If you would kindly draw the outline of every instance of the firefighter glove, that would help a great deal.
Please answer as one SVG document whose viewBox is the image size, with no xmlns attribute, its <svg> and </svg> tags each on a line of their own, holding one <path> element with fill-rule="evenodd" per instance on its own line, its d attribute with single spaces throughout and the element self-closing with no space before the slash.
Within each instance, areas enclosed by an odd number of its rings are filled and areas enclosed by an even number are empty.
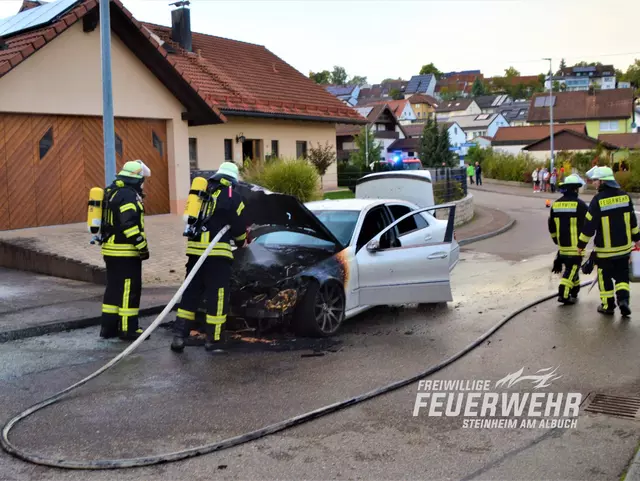
<svg viewBox="0 0 640 481">
<path fill-rule="evenodd" d="M 148 260 L 150 256 L 149 251 L 147 247 L 146 247 L 140 250 L 140 257 L 142 261 Z"/>
<path fill-rule="evenodd" d="M 595 262 L 594 261 L 594 253 L 592 253 L 587 261 L 582 265 L 581 269 L 584 274 L 588 275 L 592 273 L 593 271 Z"/>
<path fill-rule="evenodd" d="M 554 261 L 552 269 L 552 273 L 557 274 L 561 273 L 562 271 L 562 263 L 560 260 L 558 256 L 557 256 Z"/>
</svg>

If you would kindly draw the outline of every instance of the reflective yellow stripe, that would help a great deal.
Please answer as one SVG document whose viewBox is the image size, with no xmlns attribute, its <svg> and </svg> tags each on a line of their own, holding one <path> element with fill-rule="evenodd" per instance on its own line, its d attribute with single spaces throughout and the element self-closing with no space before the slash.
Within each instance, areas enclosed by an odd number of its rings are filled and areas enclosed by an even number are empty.
<svg viewBox="0 0 640 481">
<path fill-rule="evenodd" d="M 570 229 L 571 243 L 571 247 L 577 247 L 578 243 L 578 235 L 577 222 L 577 218 L 573 217 L 570 220 Z"/>
<path fill-rule="evenodd" d="M 598 251 L 598 249 L 596 249 L 597 257 L 602 259 L 614 257 L 621 256 L 631 253 L 633 249 L 633 247 L 629 247 L 622 250 L 614 252 L 606 252 Z"/>
<path fill-rule="evenodd" d="M 145 240 L 140 243 L 135 245 L 135 248 L 138 250 L 140 250 L 144 248 L 148 245 L 146 240 Z"/>
<path fill-rule="evenodd" d="M 599 289 L 602 293 L 603 292 L 605 288 L 604 285 L 603 273 L 602 269 L 599 268 L 598 271 L 598 275 Z"/>
<path fill-rule="evenodd" d="M 587 212 L 586 216 L 586 220 L 589 221 L 591 221 L 593 218 L 590 212 Z"/>
<path fill-rule="evenodd" d="M 245 240 L 247 237 L 246 231 L 245 233 L 239 236 L 234 238 L 234 239 L 238 241 Z"/>
<path fill-rule="evenodd" d="M 192 248 L 200 248 L 204 251 L 208 247 L 209 243 L 192 241 L 188 241 L 187 247 Z M 230 243 L 218 242 L 214 247 L 214 249 L 223 250 L 227 250 L 231 251 L 232 247 Z"/>
<path fill-rule="evenodd" d="M 123 231 L 124 235 L 128 238 L 133 236 L 137 234 L 140 234 L 140 230 L 138 226 L 134 226 L 130 228 Z"/>
<path fill-rule="evenodd" d="M 132 308 L 124 309 L 126 308 L 123 308 L 119 309 L 119 314 L 122 316 L 137 316 L 139 313 L 139 308 Z"/>
<path fill-rule="evenodd" d="M 553 233 L 552 235 L 551 233 L 551 238 L 557 238 L 558 234 L 557 233 Z"/>
<path fill-rule="evenodd" d="M 632 241 L 631 231 L 630 216 L 630 212 L 625 212 L 624 215 L 624 219 L 627 237 L 627 242 L 630 244 Z"/>
<path fill-rule="evenodd" d="M 560 247 L 558 250 L 561 255 L 571 255 L 575 256 L 579 255 L 578 248 L 576 247 Z"/>
<path fill-rule="evenodd" d="M 195 321 L 195 312 L 182 309 L 179 308 L 177 312 L 177 317 L 191 321 Z"/>
<path fill-rule="evenodd" d="M 555 219 L 554 217 L 555 227 L 555 231 L 558 236 L 559 236 L 560 232 L 560 219 L 556 217 Z"/>
<path fill-rule="evenodd" d="M 224 288 L 219 288 L 218 292 L 217 313 L 216 315 L 219 317 L 223 314 L 224 300 Z"/>
<path fill-rule="evenodd" d="M 118 314 L 119 310 L 118 306 L 113 305 L 109 305 L 103 304 L 102 307 L 102 312 L 108 314 Z"/>
<path fill-rule="evenodd" d="M 136 210 L 136 205 L 132 203 L 128 203 L 120 207 L 120 213 L 123 213 L 129 210 Z"/>
<path fill-rule="evenodd" d="M 226 322 L 226 315 L 218 316 L 213 316 L 207 315 L 206 320 L 207 325 L 215 325 L 214 336 L 214 341 L 219 341 L 221 336 L 222 325 Z"/>
<path fill-rule="evenodd" d="M 610 224 L 608 216 L 604 216 L 601 218 L 602 226 L 602 234 L 604 246 L 605 250 L 611 248 L 611 241 Z"/>
<path fill-rule="evenodd" d="M 630 287 L 628 283 L 616 283 L 615 288 L 615 290 L 616 292 L 622 290 L 630 291 Z"/>
<path fill-rule="evenodd" d="M 632 234 L 636 235 L 636 234 L 640 233 L 640 229 L 638 227 L 634 227 L 631 231 Z"/>
<path fill-rule="evenodd" d="M 243 202 L 241 202 L 237 209 L 237 215 L 239 216 L 245 207 L 245 206 Z"/>
<path fill-rule="evenodd" d="M 579 237 L 579 240 L 583 242 L 587 242 L 588 243 L 590 239 L 591 238 L 583 233 L 581 233 Z"/>
<path fill-rule="evenodd" d="M 208 246 L 211 241 L 210 236 L 210 231 L 209 233 L 208 231 L 203 233 L 199 242 L 195 242 L 193 241 L 188 244 L 203 244 L 205 247 Z"/>
<path fill-rule="evenodd" d="M 139 253 L 136 251 L 121 252 L 115 251 L 106 251 L 102 250 L 102 255 L 108 257 L 139 257 Z"/>
<path fill-rule="evenodd" d="M 124 285 L 124 289 L 122 305 L 122 311 L 125 312 L 128 310 L 129 305 L 130 287 L 131 283 L 131 279 L 125 279 Z M 122 324 L 122 332 L 127 332 L 128 328 L 128 320 L 129 314 L 121 314 Z"/>
</svg>

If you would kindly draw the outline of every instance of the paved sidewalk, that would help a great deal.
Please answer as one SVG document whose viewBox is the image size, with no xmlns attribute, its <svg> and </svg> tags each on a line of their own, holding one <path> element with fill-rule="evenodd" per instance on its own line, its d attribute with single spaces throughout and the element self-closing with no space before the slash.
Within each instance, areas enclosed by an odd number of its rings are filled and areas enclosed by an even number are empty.
<svg viewBox="0 0 640 481">
<path fill-rule="evenodd" d="M 474 218 L 470 222 L 455 229 L 456 237 L 458 242 L 462 246 L 497 235 L 507 230 L 512 227 L 515 221 L 509 215 L 502 211 L 476 204 Z"/>
<path fill-rule="evenodd" d="M 93 284 L 31 273 L 0 268 L 0 343 L 2 342 L 99 324 L 104 287 Z M 177 290 L 177 286 L 144 288 L 141 299 L 141 311 L 144 316 L 160 312 L 166 306 Z"/>
<path fill-rule="evenodd" d="M 481 186 L 473 185 L 468 186 L 470 191 L 482 191 L 522 197 L 530 197 L 534 198 L 555 200 L 561 197 L 562 193 L 541 192 L 535 193 L 532 191 L 532 187 L 507 186 L 499 184 L 494 184 L 487 182 Z M 594 194 L 585 192 L 580 194 L 580 196 L 585 202 L 589 202 L 593 198 Z"/>
</svg>

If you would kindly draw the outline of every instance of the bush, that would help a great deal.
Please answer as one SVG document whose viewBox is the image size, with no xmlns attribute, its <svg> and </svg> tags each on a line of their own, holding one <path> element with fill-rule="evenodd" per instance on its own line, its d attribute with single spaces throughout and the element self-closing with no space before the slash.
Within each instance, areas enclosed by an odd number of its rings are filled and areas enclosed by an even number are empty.
<svg viewBox="0 0 640 481">
<path fill-rule="evenodd" d="M 536 167 L 541 167 L 544 163 L 536 160 L 527 154 L 521 153 L 515 155 L 490 149 L 483 149 L 486 151 L 481 155 L 485 158 L 481 162 L 484 176 L 492 179 L 508 181 L 527 182 L 531 182 L 531 174 Z"/>
<path fill-rule="evenodd" d="M 446 180 L 438 180 L 433 183 L 434 200 L 436 204 L 442 204 L 459 200 L 465 197 L 461 182 L 453 180 L 448 181 Z"/>
<path fill-rule="evenodd" d="M 320 177 L 315 167 L 304 159 L 289 160 L 285 159 L 272 159 L 268 162 L 248 162 L 242 170 L 242 178 L 247 182 L 261 186 L 271 191 L 294 196 L 303 203 L 323 198 L 320 191 Z"/>
<path fill-rule="evenodd" d="M 364 173 L 359 166 L 355 165 L 351 163 L 344 162 L 340 162 L 337 169 L 338 181 L 338 187 L 346 187 L 350 188 L 355 186 L 357 180 L 364 175 Z"/>
</svg>

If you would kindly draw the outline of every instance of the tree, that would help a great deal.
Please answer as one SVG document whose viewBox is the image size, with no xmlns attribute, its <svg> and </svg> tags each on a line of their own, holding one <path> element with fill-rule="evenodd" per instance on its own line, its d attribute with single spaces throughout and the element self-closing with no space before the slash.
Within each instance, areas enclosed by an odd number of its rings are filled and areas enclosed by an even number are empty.
<svg viewBox="0 0 640 481">
<path fill-rule="evenodd" d="M 444 101 L 449 101 L 454 100 L 459 97 L 459 92 L 455 91 L 451 92 L 449 91 L 448 87 L 442 87 L 439 94 L 441 99 Z"/>
<path fill-rule="evenodd" d="M 433 167 L 437 166 L 438 132 L 437 120 L 433 116 L 429 116 L 427 121 L 424 126 L 422 134 L 420 138 L 420 144 L 419 155 L 422 165 L 426 167 Z"/>
<path fill-rule="evenodd" d="M 474 82 L 472 88 L 472 94 L 474 97 L 477 96 L 485 95 L 486 93 L 486 89 L 484 84 L 481 79 L 477 77 Z"/>
<path fill-rule="evenodd" d="M 451 146 L 447 128 L 443 127 L 438 130 L 438 141 L 436 153 L 436 158 L 437 166 L 442 166 L 443 162 L 447 167 L 454 167 L 454 158 L 453 153 L 450 149 Z"/>
<path fill-rule="evenodd" d="M 520 72 L 513 67 L 511 65 L 509 68 L 505 69 L 505 77 L 509 79 L 510 78 L 516 77 L 520 76 Z"/>
<path fill-rule="evenodd" d="M 333 70 L 331 74 L 331 82 L 335 85 L 347 85 L 348 76 L 345 68 L 338 66 L 334 66 Z"/>
<path fill-rule="evenodd" d="M 361 129 L 360 133 L 356 135 L 354 141 L 357 147 L 357 151 L 352 152 L 349 159 L 352 164 L 358 167 L 362 170 L 368 170 L 371 163 L 379 161 L 382 153 L 382 145 L 376 141 L 371 131 L 367 134 L 368 125 Z M 367 150 L 368 152 L 368 160 L 367 157 Z"/>
<path fill-rule="evenodd" d="M 437 78 L 435 79 L 439 79 L 442 77 L 443 73 L 437 69 L 433 63 L 428 63 L 430 64 L 423 65 L 419 73 L 421 75 L 432 74 Z"/>
<path fill-rule="evenodd" d="M 324 146 L 318 142 L 316 147 L 311 146 L 308 157 L 309 162 L 314 166 L 320 175 L 321 185 L 322 187 L 322 178 L 326 173 L 328 169 L 337 159 L 334 148 L 327 141 Z"/>
<path fill-rule="evenodd" d="M 396 79 L 391 78 L 387 78 L 383 80 L 382 79 L 381 85 L 383 85 L 392 82 L 396 82 L 398 81 L 403 82 L 404 80 L 400 77 Z"/>
<path fill-rule="evenodd" d="M 349 85 L 356 85 L 362 87 L 362 86 L 367 84 L 367 77 L 365 76 L 353 76 L 349 82 L 348 81 Z"/>
<path fill-rule="evenodd" d="M 631 82 L 636 89 L 640 89 L 640 59 L 635 59 L 634 63 L 630 65 L 624 75 L 624 81 Z"/>
<path fill-rule="evenodd" d="M 402 100 L 404 97 L 402 93 L 399 89 L 394 88 L 389 91 L 389 94 L 393 100 Z"/>
<path fill-rule="evenodd" d="M 566 62 L 564 58 L 562 58 L 560 63 L 559 68 L 556 74 L 556 75 L 560 75 L 562 71 L 563 70 L 567 68 Z"/>
<path fill-rule="evenodd" d="M 327 70 L 323 70 L 325 71 L 314 73 L 315 72 L 310 72 L 309 74 L 309 78 L 316 82 L 316 83 L 326 85 L 331 83 L 331 74 L 332 73 Z"/>
</svg>

